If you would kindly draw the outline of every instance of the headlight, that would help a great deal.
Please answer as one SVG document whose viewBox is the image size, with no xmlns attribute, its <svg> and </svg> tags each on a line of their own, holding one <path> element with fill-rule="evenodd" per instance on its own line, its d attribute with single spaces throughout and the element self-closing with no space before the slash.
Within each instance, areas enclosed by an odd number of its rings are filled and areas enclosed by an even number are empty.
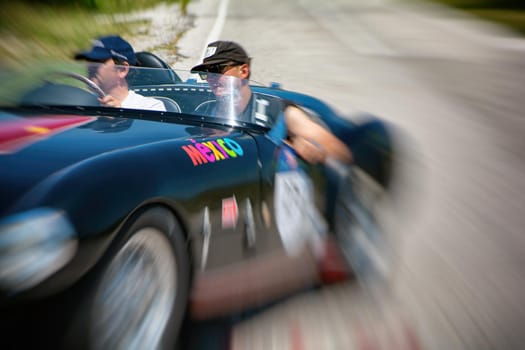
<svg viewBox="0 0 525 350">
<path fill-rule="evenodd" d="M 35 286 L 57 271 L 72 259 L 77 249 L 77 243 L 75 231 L 64 212 L 48 208 L 38 208 L 8 217 L 0 220 L 0 288 L 12 292 L 18 292 Z"/>
</svg>

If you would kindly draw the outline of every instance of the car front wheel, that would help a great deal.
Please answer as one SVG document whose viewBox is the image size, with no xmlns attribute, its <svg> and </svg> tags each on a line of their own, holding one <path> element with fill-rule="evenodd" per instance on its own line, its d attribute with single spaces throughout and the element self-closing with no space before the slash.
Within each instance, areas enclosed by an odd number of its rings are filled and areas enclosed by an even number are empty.
<svg viewBox="0 0 525 350">
<path fill-rule="evenodd" d="M 98 282 L 90 308 L 89 331 L 90 348 L 97 349 L 156 349 L 173 348 L 185 312 L 189 286 L 189 269 L 188 256 L 182 233 L 176 219 L 166 208 L 154 208 L 144 212 L 133 220 L 118 243 L 114 246 L 108 262 Z"/>
</svg>

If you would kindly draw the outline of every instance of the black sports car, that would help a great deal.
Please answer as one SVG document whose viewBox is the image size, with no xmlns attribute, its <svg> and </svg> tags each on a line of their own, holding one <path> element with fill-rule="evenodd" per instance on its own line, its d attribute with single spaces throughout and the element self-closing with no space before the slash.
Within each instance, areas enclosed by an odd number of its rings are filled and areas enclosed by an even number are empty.
<svg viewBox="0 0 525 350">
<path fill-rule="evenodd" d="M 184 316 L 203 319 L 252 308 L 335 277 L 326 269 L 327 245 L 333 241 L 355 274 L 365 278 L 380 269 L 363 242 L 374 242 L 380 235 L 370 208 L 375 194 L 388 189 L 393 152 L 390 130 L 379 120 L 371 117 L 359 125 L 336 114 L 328 105 L 315 98 L 273 86 L 251 86 L 256 100 L 251 114 L 240 119 L 230 112 L 236 94 L 230 100 L 216 98 L 207 83 L 197 76 L 167 68 L 137 68 L 128 80 L 135 92 L 163 100 L 166 112 L 106 107 L 101 106 L 96 95 L 103 93 L 84 74 L 86 68 L 72 63 L 2 73 L 0 121 L 0 277 L 1 326 L 5 330 L 23 326 L 23 317 L 16 322 L 18 311 L 59 295 L 66 313 L 65 344 L 93 348 L 173 348 Z M 332 161 L 315 165 L 303 161 L 283 139 L 276 139 L 273 129 L 278 120 L 282 101 L 289 101 L 301 107 L 349 146 L 355 159 L 351 166 Z M 144 60 L 158 61 L 157 57 L 143 52 Z"/>
</svg>

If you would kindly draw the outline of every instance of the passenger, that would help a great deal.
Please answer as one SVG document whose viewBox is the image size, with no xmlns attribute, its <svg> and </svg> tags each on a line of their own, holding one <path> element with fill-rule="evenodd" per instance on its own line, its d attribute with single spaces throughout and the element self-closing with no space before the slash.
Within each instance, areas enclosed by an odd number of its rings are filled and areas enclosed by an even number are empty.
<svg viewBox="0 0 525 350">
<path fill-rule="evenodd" d="M 140 95 L 129 89 L 127 78 L 130 73 L 130 67 L 138 65 L 134 50 L 131 45 L 121 37 L 117 35 L 111 36 L 106 36 L 93 40 L 91 49 L 88 51 L 77 53 L 74 59 L 81 60 L 85 60 L 89 62 L 98 63 L 89 70 L 89 78 L 101 88 L 107 94 L 103 97 L 99 98 L 100 103 L 105 106 L 151 110 L 166 111 L 163 102 L 154 98 Z"/>
<path fill-rule="evenodd" d="M 312 120 L 308 114 L 298 107 L 292 104 L 286 103 L 284 107 L 284 112 L 281 119 L 277 120 L 276 124 L 271 132 L 287 142 L 303 159 L 311 163 L 324 162 L 328 157 L 348 164 L 353 160 L 349 148 L 340 140 L 328 130 Z M 208 44 L 203 62 L 192 68 L 192 72 L 213 73 L 221 74 L 226 77 L 232 76 L 243 80 L 239 89 L 240 94 L 239 113 L 241 119 L 246 119 L 245 114 L 251 114 L 254 106 L 254 98 L 248 82 L 251 73 L 250 68 L 251 59 L 246 52 L 239 44 L 229 41 L 218 41 Z M 211 79 L 217 80 L 217 76 L 207 75 L 207 79 L 213 91 L 217 95 L 217 87 L 220 83 Z"/>
</svg>

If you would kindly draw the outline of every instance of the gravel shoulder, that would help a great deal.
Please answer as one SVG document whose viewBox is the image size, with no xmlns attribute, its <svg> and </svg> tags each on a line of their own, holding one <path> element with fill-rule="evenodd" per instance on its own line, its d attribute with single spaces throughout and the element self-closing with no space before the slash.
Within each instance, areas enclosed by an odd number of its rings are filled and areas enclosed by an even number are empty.
<svg viewBox="0 0 525 350">
<path fill-rule="evenodd" d="M 162 58 L 175 69 L 189 69 L 198 62 L 206 44 L 206 40 L 216 20 L 220 0 L 192 0 L 187 7 L 187 14 L 183 15 L 178 4 L 161 4 L 149 10 L 133 12 L 119 17 L 121 21 L 146 21 L 147 23 L 137 28 L 136 33 L 129 41 L 137 51 L 149 51 Z"/>
</svg>

